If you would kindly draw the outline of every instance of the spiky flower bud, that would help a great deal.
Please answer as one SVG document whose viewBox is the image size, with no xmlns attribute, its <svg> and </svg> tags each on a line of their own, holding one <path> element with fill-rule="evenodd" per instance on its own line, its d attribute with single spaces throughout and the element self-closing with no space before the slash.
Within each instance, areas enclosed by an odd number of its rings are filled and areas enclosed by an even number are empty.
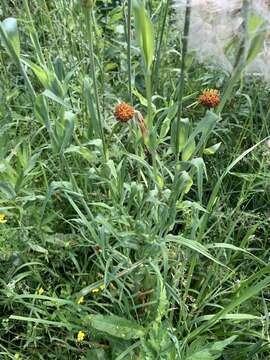
<svg viewBox="0 0 270 360">
<path fill-rule="evenodd" d="M 121 122 L 127 122 L 134 117 L 135 109 L 131 106 L 129 104 L 122 102 L 124 103 L 117 104 L 115 108 L 114 115 L 117 120 Z"/>
<path fill-rule="evenodd" d="M 214 89 L 205 89 L 202 94 L 202 95 L 199 96 L 198 101 L 204 106 L 210 108 L 214 108 L 218 106 L 220 102 L 220 93 L 218 90 Z"/>
</svg>

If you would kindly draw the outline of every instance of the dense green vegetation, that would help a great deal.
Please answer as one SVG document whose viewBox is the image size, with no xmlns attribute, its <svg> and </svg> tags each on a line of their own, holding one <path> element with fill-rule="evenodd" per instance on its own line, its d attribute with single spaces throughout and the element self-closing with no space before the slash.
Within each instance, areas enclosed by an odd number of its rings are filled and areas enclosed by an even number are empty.
<svg viewBox="0 0 270 360">
<path fill-rule="evenodd" d="M 270 147 L 268 140 L 270 112 L 269 85 L 256 75 L 244 76 L 245 64 L 259 52 L 249 32 L 245 38 L 246 52 L 240 39 L 234 43 L 238 57 L 232 74 L 207 64 L 199 64 L 194 54 L 187 52 L 187 38 L 182 36 L 171 1 L 113 1 L 23 0 L 2 0 L 0 35 L 0 250 L 0 359 L 128 359 L 237 360 L 270 358 L 269 322 L 270 278 L 269 253 Z M 207 109 L 197 100 L 205 88 L 219 89 L 221 102 L 217 108 Z M 116 104 L 124 102 L 135 107 L 134 118 L 122 123 L 114 117 Z M 188 35 L 189 11 L 187 7 L 184 30 Z M 264 34 L 256 32 L 256 44 Z"/>
</svg>

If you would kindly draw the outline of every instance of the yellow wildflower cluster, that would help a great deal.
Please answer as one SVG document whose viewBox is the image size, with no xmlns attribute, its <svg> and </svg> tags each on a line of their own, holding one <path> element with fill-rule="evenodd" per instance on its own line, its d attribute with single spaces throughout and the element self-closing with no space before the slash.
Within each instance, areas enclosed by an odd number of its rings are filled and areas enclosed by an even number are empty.
<svg viewBox="0 0 270 360">
<path fill-rule="evenodd" d="M 0 224 L 3 224 L 7 222 L 7 220 L 5 218 L 5 214 L 4 213 L 0 213 Z"/>
<path fill-rule="evenodd" d="M 83 331 L 80 330 L 77 335 L 77 341 L 80 342 L 81 342 L 85 339 L 86 335 Z"/>
<path fill-rule="evenodd" d="M 82 296 L 77 300 L 77 304 L 83 304 L 84 302 L 84 296 Z"/>
<path fill-rule="evenodd" d="M 37 289 L 38 296 L 39 295 L 41 295 L 46 291 L 41 287 Z"/>
<path fill-rule="evenodd" d="M 92 294 L 96 294 L 105 289 L 105 285 L 103 284 L 101 285 L 97 288 L 92 289 L 91 292 Z"/>
</svg>

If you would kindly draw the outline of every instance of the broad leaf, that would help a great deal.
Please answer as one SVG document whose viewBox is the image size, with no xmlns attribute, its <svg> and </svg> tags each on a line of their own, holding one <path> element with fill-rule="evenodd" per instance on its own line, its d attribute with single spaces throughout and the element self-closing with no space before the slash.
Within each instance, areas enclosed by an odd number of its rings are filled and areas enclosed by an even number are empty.
<svg viewBox="0 0 270 360">
<path fill-rule="evenodd" d="M 145 332 L 144 328 L 136 323 L 137 322 L 129 320 L 113 315 L 106 316 L 100 315 L 92 315 L 91 318 L 91 326 L 97 330 L 119 338 L 125 339 L 126 340 L 139 338 L 144 336 Z"/>
<path fill-rule="evenodd" d="M 202 348 L 197 350 L 191 354 L 190 354 L 183 360 L 214 360 L 218 359 L 222 356 L 223 352 L 224 349 L 234 341 L 237 337 L 238 336 L 233 336 L 225 340 L 214 342 L 205 346 Z"/>
</svg>

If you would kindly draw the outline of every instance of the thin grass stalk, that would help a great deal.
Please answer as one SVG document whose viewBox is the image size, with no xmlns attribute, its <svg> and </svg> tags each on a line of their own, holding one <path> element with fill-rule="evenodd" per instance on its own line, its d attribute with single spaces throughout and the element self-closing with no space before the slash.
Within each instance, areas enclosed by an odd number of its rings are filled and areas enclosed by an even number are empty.
<svg viewBox="0 0 270 360">
<path fill-rule="evenodd" d="M 180 78 L 179 82 L 178 99 L 177 123 L 176 132 L 176 159 L 178 159 L 179 149 L 179 142 L 180 122 L 182 114 L 183 98 L 184 91 L 185 73 L 185 67 L 186 69 L 185 63 L 188 47 L 188 40 L 190 24 L 191 10 L 191 4 L 192 0 L 186 0 L 185 22 L 184 23 L 184 32 L 182 38 L 182 56 L 181 63 Z"/>
<path fill-rule="evenodd" d="M 150 16 L 152 16 L 153 12 L 153 10 L 152 1 L 150 0 L 147 1 L 148 9 Z"/>
<path fill-rule="evenodd" d="M 269 266 L 265 266 L 262 270 L 257 272 L 252 276 L 251 276 L 245 281 L 249 286 L 248 288 L 246 284 L 240 284 L 243 289 L 240 295 L 232 297 L 231 301 L 223 308 L 219 311 L 208 321 L 199 326 L 194 330 L 187 335 L 187 339 L 190 341 L 194 339 L 206 331 L 209 331 L 210 328 L 225 315 L 231 312 L 235 308 L 239 306 L 250 298 L 254 296 L 269 285 L 270 280 L 270 276 L 267 276 L 260 281 L 254 282 L 258 279 L 262 278 L 261 272 L 265 271 L 268 275 L 270 270 Z M 252 278 L 252 284 L 251 280 Z"/>
<path fill-rule="evenodd" d="M 6 4 L 6 0 L 2 0 L 1 2 L 3 15 L 4 19 L 7 15 L 7 11 L 8 5 Z"/>
<path fill-rule="evenodd" d="M 34 23 L 29 7 L 28 2 L 28 0 L 23 0 L 25 9 L 26 10 L 26 14 L 30 23 L 30 37 L 33 44 L 35 48 L 36 53 L 40 64 L 44 65 L 46 64 L 45 59 L 43 55 L 36 29 Z"/>
<path fill-rule="evenodd" d="M 3 52 L 0 52 L 0 67 L 2 70 L 1 75 L 0 73 L 1 79 L 2 87 L 4 83 L 4 78 L 6 82 L 8 79 L 8 73 L 6 67 L 5 68 L 4 63 Z"/>
<path fill-rule="evenodd" d="M 69 177 L 71 182 L 75 189 L 77 193 L 80 193 L 80 189 L 78 185 L 75 177 L 72 171 L 69 166 L 68 162 L 64 154 L 60 154 L 60 162 L 63 167 L 63 171 L 67 171 Z M 86 212 L 88 217 L 92 220 L 94 219 L 93 215 L 89 207 L 86 202 L 85 198 L 81 196 L 80 200 Z"/>
<path fill-rule="evenodd" d="M 146 88 L 147 106 L 147 120 L 148 128 L 151 133 L 152 130 L 153 123 L 152 112 L 152 81 L 151 70 L 147 69 L 145 69 L 145 80 Z"/>
<path fill-rule="evenodd" d="M 170 1 L 171 0 L 167 0 L 167 1 L 164 7 L 163 8 L 162 21 L 161 28 L 159 36 L 158 46 L 157 47 L 155 59 L 156 59 L 154 64 L 153 67 L 153 72 L 154 76 L 153 77 L 155 82 L 154 85 L 154 89 L 157 90 L 159 82 L 159 76 L 160 60 L 162 45 L 165 31 L 168 12 Z"/>
<path fill-rule="evenodd" d="M 127 56 L 128 74 L 128 79 L 129 95 L 129 99 L 131 104 L 133 104 L 132 91 L 132 83 L 131 64 L 131 0 L 128 0 L 128 4 L 127 21 Z"/>
<path fill-rule="evenodd" d="M 49 8 L 49 4 L 48 4 L 47 0 L 41 0 L 42 4 L 41 5 L 43 9 L 42 14 L 43 26 L 48 28 L 49 34 L 50 32 L 51 37 L 54 37 L 54 39 L 51 38 L 51 41 L 57 44 L 58 40 L 57 42 L 56 32 L 54 30 L 53 21 L 53 17 Z M 45 8 L 45 12 L 44 10 Z M 56 6 L 56 3 L 55 4 Z M 44 37 L 44 34 L 43 35 Z"/>
<path fill-rule="evenodd" d="M 101 120 L 100 108 L 99 101 L 97 85 L 97 84 L 94 55 L 93 40 L 93 35 L 92 14 L 92 10 L 84 9 L 85 18 L 86 22 L 87 34 L 87 39 L 89 43 L 90 49 L 89 55 L 90 57 L 90 61 L 91 75 L 94 87 L 94 92 L 97 110 L 99 120 Z"/>
<path fill-rule="evenodd" d="M 156 135 L 155 130 L 153 126 L 153 121 L 152 100 L 152 81 L 151 70 L 149 69 L 145 69 L 145 81 L 146 85 L 147 105 L 147 124 L 148 132 L 151 138 L 152 137 L 149 142 L 153 142 L 153 149 L 150 145 L 150 150 L 152 161 L 153 170 L 155 179 L 157 180 L 158 176 L 157 164 L 156 147 Z"/>
<path fill-rule="evenodd" d="M 220 114 L 223 110 L 232 93 L 234 85 L 239 80 L 243 70 L 245 68 L 248 51 L 248 22 L 249 10 L 250 0 L 244 0 L 242 9 L 244 21 L 242 27 L 244 35 L 242 40 L 239 46 L 238 52 L 236 56 L 234 67 L 232 75 L 225 86 L 224 92 L 222 96 L 220 104 L 217 109 L 217 113 Z"/>
<path fill-rule="evenodd" d="M 103 152 L 105 159 L 107 156 L 107 151 L 106 153 L 104 134 L 102 123 L 99 98 L 98 91 L 96 74 L 95 63 L 94 55 L 93 38 L 93 29 L 92 18 L 93 14 L 92 9 L 90 9 L 84 8 L 84 13 L 85 17 L 87 34 L 87 38 L 90 48 L 89 57 L 90 55 L 90 60 L 91 76 L 93 84 L 94 91 L 94 95 L 96 108 L 99 125 L 101 133 L 101 137 L 103 145 Z"/>
<path fill-rule="evenodd" d="M 267 137 L 257 143 L 250 148 L 245 151 L 239 156 L 227 167 L 223 173 L 219 178 L 211 194 L 206 208 L 207 212 L 203 215 L 200 222 L 198 235 L 197 238 L 197 242 L 201 242 L 205 232 L 210 214 L 213 210 L 218 194 L 224 179 L 226 176 L 234 167 L 239 162 L 247 155 L 259 146 L 269 139 L 269 137 Z"/>
</svg>

